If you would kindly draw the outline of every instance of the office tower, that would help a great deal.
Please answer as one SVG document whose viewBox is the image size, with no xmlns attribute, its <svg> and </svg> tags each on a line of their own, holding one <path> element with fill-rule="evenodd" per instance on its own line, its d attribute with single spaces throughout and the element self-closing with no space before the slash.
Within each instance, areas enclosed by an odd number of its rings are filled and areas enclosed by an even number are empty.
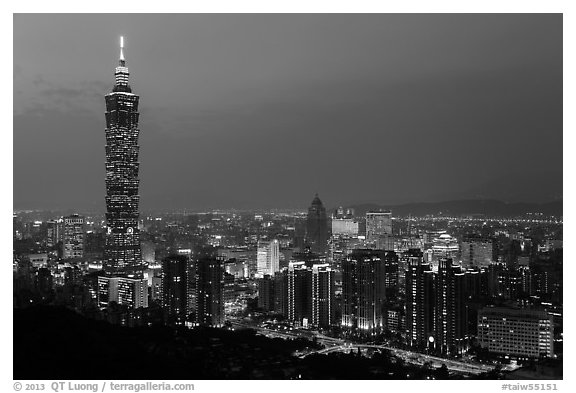
<svg viewBox="0 0 576 393">
<path fill-rule="evenodd" d="M 138 141 L 139 131 L 138 127 L 139 115 L 138 108 L 139 96 L 133 93 L 128 81 L 129 73 L 123 54 L 123 43 L 121 38 L 121 45 L 119 65 L 115 71 L 115 84 L 113 90 L 105 97 L 106 105 L 106 214 L 107 226 L 106 249 L 104 264 L 104 270 L 108 276 L 117 276 L 133 278 L 141 278 L 143 273 L 138 222 L 139 197 L 138 192 L 139 182 Z"/>
<path fill-rule="evenodd" d="M 472 236 L 465 236 L 460 245 L 461 259 L 463 268 L 487 267 L 494 261 L 495 253 L 494 242 L 491 238 L 487 238 Z"/>
<path fill-rule="evenodd" d="M 135 279 L 123 277 L 116 277 L 98 276 L 98 303 L 101 308 L 105 308 L 113 302 L 121 305 L 125 305 L 131 308 L 148 308 L 148 287 L 146 279 Z"/>
<path fill-rule="evenodd" d="M 554 356 L 553 337 L 554 323 L 551 315 L 544 311 L 498 307 L 485 307 L 478 312 L 478 340 L 481 346 L 491 352 L 511 356 L 519 356 L 533 358 Z"/>
<path fill-rule="evenodd" d="M 342 262 L 342 325 L 346 328 L 375 331 L 384 327 L 385 317 L 385 252 L 378 250 L 356 249 Z"/>
<path fill-rule="evenodd" d="M 317 264 L 312 266 L 311 299 L 311 316 L 312 320 L 311 322 L 315 327 L 325 328 L 329 327 L 334 321 L 334 272 L 328 264 Z"/>
<path fill-rule="evenodd" d="M 391 299 L 397 299 L 399 292 L 399 258 L 397 254 L 393 251 L 385 251 L 385 278 L 386 298 Z"/>
<path fill-rule="evenodd" d="M 63 246 L 63 259 L 72 258 L 82 258 L 84 255 L 84 217 L 75 214 L 70 216 L 64 217 L 63 221 L 64 225 Z"/>
<path fill-rule="evenodd" d="M 446 233 L 442 233 L 437 237 L 433 239 L 432 244 L 432 250 L 434 261 L 438 260 L 441 258 L 448 258 L 457 259 L 459 252 L 459 245 L 458 240 Z"/>
<path fill-rule="evenodd" d="M 308 210 L 306 225 L 306 242 L 310 247 L 311 251 L 320 254 L 325 254 L 327 250 L 328 232 L 328 226 L 326 210 L 323 205 L 317 194 L 316 194 Z"/>
<path fill-rule="evenodd" d="M 57 246 L 58 242 L 63 241 L 63 219 L 59 219 L 57 220 L 48 220 L 46 223 L 47 238 L 46 239 L 46 245 L 49 249 Z"/>
<path fill-rule="evenodd" d="M 138 108 L 139 96 L 133 93 L 128 83 L 129 73 L 123 54 L 123 40 L 121 37 L 119 66 L 115 70 L 115 84 L 111 93 L 105 96 L 106 106 L 106 166 L 106 209 L 107 231 L 103 266 L 106 276 L 99 278 L 99 302 L 102 308 L 112 301 L 132 307 L 147 307 L 147 284 L 143 277 L 144 268 L 141 256 L 138 214 L 139 199 L 138 190 L 139 183 L 138 140 L 139 133 L 138 124 L 139 117 Z"/>
<path fill-rule="evenodd" d="M 162 305 L 168 324 L 184 324 L 187 316 L 187 283 L 188 257 L 183 255 L 170 255 L 162 260 L 162 285 Z"/>
<path fill-rule="evenodd" d="M 258 241 L 257 258 L 257 273 L 261 278 L 265 275 L 274 275 L 279 269 L 279 244 L 277 239 L 269 241 Z"/>
<path fill-rule="evenodd" d="M 436 277 L 435 328 L 435 350 L 443 354 L 455 354 L 461 351 L 466 335 L 465 281 L 465 277 L 459 266 L 453 265 L 452 260 L 443 257 L 439 262 L 439 269 Z"/>
<path fill-rule="evenodd" d="M 265 312 L 269 312 L 274 311 L 275 285 L 274 276 L 266 275 L 257 281 L 258 289 L 258 307 L 262 309 Z"/>
<path fill-rule="evenodd" d="M 352 215 L 349 210 L 345 214 L 343 208 L 339 207 L 333 215 L 331 219 L 331 228 L 332 236 L 358 236 L 359 226 L 358 222 Z"/>
<path fill-rule="evenodd" d="M 366 212 L 366 238 L 368 242 L 376 242 L 379 238 L 393 235 L 392 234 L 392 220 L 391 211 L 386 211 L 382 212 Z"/>
<path fill-rule="evenodd" d="M 408 344 L 419 349 L 423 349 L 434 343 L 434 276 L 432 270 L 431 264 L 423 262 L 423 253 L 418 254 L 417 250 L 410 250 L 410 254 L 408 260 L 408 269 L 405 274 L 406 290 L 406 326 L 408 337 Z"/>
<path fill-rule="evenodd" d="M 306 266 L 304 262 L 290 262 L 288 267 L 287 292 L 287 303 L 288 309 L 287 318 L 295 323 L 296 326 L 307 326 L 311 319 L 311 286 L 310 271 Z"/>
<path fill-rule="evenodd" d="M 223 298 L 224 274 L 223 259 L 219 257 L 214 249 L 207 248 L 200 250 L 193 255 L 195 269 L 196 315 L 196 323 L 200 325 L 219 327 L 224 326 L 224 302 Z"/>
</svg>

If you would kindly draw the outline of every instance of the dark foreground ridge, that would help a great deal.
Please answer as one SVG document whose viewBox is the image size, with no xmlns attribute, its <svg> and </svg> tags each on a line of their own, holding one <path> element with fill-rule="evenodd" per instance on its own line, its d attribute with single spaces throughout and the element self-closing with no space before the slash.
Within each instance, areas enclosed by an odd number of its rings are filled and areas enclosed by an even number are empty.
<svg viewBox="0 0 576 393">
<path fill-rule="evenodd" d="M 14 310 L 14 379 L 127 379 L 168 380 L 172 379 L 191 380 L 215 379 L 443 379 L 451 377 L 445 367 L 437 368 L 423 367 L 406 364 L 385 353 L 376 353 L 368 358 L 355 353 L 347 354 L 313 355 L 301 359 L 291 355 L 294 351 L 317 346 L 314 342 L 303 339 L 290 340 L 274 339 L 256 335 L 254 330 L 231 331 L 223 329 L 201 328 L 177 331 L 167 327 L 150 327 L 128 328 L 89 319 L 63 308 L 42 306 Z M 497 374 L 493 375 L 487 374 L 480 378 L 498 378 Z"/>
</svg>

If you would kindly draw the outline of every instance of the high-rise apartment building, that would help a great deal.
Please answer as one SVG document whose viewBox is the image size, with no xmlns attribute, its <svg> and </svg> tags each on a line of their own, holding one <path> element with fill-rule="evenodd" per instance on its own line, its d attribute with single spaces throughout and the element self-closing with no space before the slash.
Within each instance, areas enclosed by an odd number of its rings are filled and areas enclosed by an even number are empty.
<svg viewBox="0 0 576 393">
<path fill-rule="evenodd" d="M 82 258 L 84 255 L 84 238 L 85 234 L 84 227 L 84 217 L 74 214 L 74 215 L 63 217 L 64 230 L 63 239 L 63 259 L 72 258 Z"/>
<path fill-rule="evenodd" d="M 147 281 L 143 278 L 144 268 L 141 256 L 140 237 L 138 222 L 139 197 L 138 193 L 139 183 L 139 147 L 138 142 L 139 130 L 138 126 L 139 116 L 138 108 L 139 96 L 133 93 L 128 81 L 129 75 L 123 52 L 123 40 L 121 36 L 119 65 L 115 70 L 115 84 L 111 93 L 105 95 L 106 109 L 106 179 L 106 213 L 107 229 L 104 261 L 103 265 L 105 276 L 99 278 L 99 302 L 102 307 L 112 301 L 132 307 L 147 307 Z"/>
<path fill-rule="evenodd" d="M 317 327 L 324 328 L 329 327 L 334 321 L 334 294 L 335 290 L 334 283 L 334 271 L 330 268 L 329 264 L 318 264 L 312 266 L 311 285 L 311 324 Z"/>
<path fill-rule="evenodd" d="M 416 348 L 421 349 L 427 348 L 427 345 L 434 342 L 434 277 L 431 264 L 423 262 L 423 254 L 417 250 L 413 249 L 409 251 L 408 265 L 408 269 L 405 274 L 405 280 L 406 288 L 405 292 L 406 298 L 406 326 L 408 338 L 408 344 Z"/>
<path fill-rule="evenodd" d="M 264 241 L 262 240 L 258 241 L 257 258 L 257 274 L 261 277 L 268 275 L 273 276 L 279 269 L 279 241 L 275 239 L 270 241 Z"/>
<path fill-rule="evenodd" d="M 48 248 L 52 248 L 56 246 L 58 242 L 63 241 L 63 219 L 61 218 L 56 220 L 48 220 L 46 223 L 46 235 L 47 233 L 46 241 L 46 245 Z"/>
<path fill-rule="evenodd" d="M 273 276 L 266 275 L 262 278 L 258 279 L 257 283 L 258 289 L 258 307 L 262 309 L 263 311 L 268 312 L 274 311 L 275 285 L 275 281 Z"/>
<path fill-rule="evenodd" d="M 328 246 L 328 224 L 326 210 L 318 196 L 318 194 L 316 194 L 308 210 L 306 225 L 306 242 L 310 247 L 311 251 L 320 254 L 325 254 Z"/>
<path fill-rule="evenodd" d="M 195 279 L 196 307 L 195 311 L 196 317 L 196 323 L 200 325 L 219 327 L 223 326 L 225 321 L 223 292 L 224 284 L 224 263 L 223 258 L 218 256 L 215 250 L 209 249 L 204 249 L 194 253 L 193 260 Z"/>
<path fill-rule="evenodd" d="M 305 262 L 290 262 L 288 267 L 287 278 L 287 318 L 295 323 L 296 326 L 307 326 L 311 321 L 311 280 L 310 276 L 311 272 L 306 266 Z"/>
<path fill-rule="evenodd" d="M 385 280 L 386 296 L 387 298 L 396 299 L 399 294 L 399 256 L 393 251 L 385 251 Z"/>
<path fill-rule="evenodd" d="M 187 290 L 188 280 L 188 257 L 184 255 L 171 255 L 162 260 L 161 286 L 162 290 L 162 304 L 167 322 L 170 324 L 183 324 L 187 318 L 187 314 L 188 306 L 187 302 L 188 298 Z"/>
<path fill-rule="evenodd" d="M 385 324 L 385 285 L 386 281 L 385 272 L 385 252 L 378 250 L 356 249 L 342 262 L 342 325 L 347 328 L 368 331 L 375 331 L 383 328 Z"/>
<path fill-rule="evenodd" d="M 462 350 L 466 337 L 466 315 L 465 276 L 458 265 L 453 265 L 453 260 L 446 258 L 442 258 L 439 262 L 439 268 L 436 277 L 435 289 L 436 301 L 434 306 L 435 322 L 435 331 L 434 338 L 435 350 L 440 353 L 453 355 Z"/>
</svg>

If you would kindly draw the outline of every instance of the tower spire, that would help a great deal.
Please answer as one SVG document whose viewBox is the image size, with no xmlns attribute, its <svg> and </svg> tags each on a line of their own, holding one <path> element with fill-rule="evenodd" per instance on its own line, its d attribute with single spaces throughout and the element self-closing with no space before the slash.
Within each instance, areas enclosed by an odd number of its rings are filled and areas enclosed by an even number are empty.
<svg viewBox="0 0 576 393">
<path fill-rule="evenodd" d="M 124 47 L 124 43 L 123 36 L 120 36 L 120 51 L 119 62 L 121 66 L 124 66 L 125 64 L 125 59 L 123 51 Z"/>
</svg>

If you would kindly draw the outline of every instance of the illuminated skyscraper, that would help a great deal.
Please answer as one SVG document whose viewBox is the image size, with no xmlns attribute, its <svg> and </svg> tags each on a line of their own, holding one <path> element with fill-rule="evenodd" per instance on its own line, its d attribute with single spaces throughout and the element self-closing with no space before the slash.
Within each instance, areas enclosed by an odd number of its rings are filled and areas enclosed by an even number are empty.
<svg viewBox="0 0 576 393">
<path fill-rule="evenodd" d="M 436 291 L 435 314 L 435 350 L 443 354 L 455 354 L 462 349 L 463 344 L 466 337 L 466 317 L 465 294 L 465 276 L 460 267 L 453 264 L 453 260 L 446 258 L 442 258 L 439 262 L 439 267 L 436 279 L 435 287 Z"/>
<path fill-rule="evenodd" d="M 307 326 L 311 319 L 311 271 L 306 266 L 305 262 L 290 262 L 288 268 L 287 291 L 287 318 L 292 321 L 298 326 Z"/>
<path fill-rule="evenodd" d="M 328 232 L 328 224 L 326 210 L 317 194 L 316 194 L 308 210 L 306 226 L 306 243 L 310 245 L 311 251 L 320 254 L 325 254 L 327 250 Z"/>
<path fill-rule="evenodd" d="M 224 275 L 223 258 L 217 255 L 216 250 L 208 248 L 198 250 L 194 253 L 193 260 L 195 281 L 196 323 L 202 325 L 219 327 L 223 326 L 225 321 L 223 292 L 224 282 Z"/>
<path fill-rule="evenodd" d="M 384 328 L 385 313 L 384 315 L 386 282 L 385 271 L 385 252 L 378 250 L 358 249 L 353 251 L 342 263 L 342 327 L 367 331 L 376 331 Z"/>
<path fill-rule="evenodd" d="M 408 344 L 419 349 L 423 349 L 430 345 L 434 346 L 434 292 L 434 277 L 431 264 L 424 263 L 422 251 L 413 249 L 408 251 L 408 268 L 405 274 L 406 296 L 406 326 L 408 337 Z"/>
<path fill-rule="evenodd" d="M 318 327 L 325 328 L 329 327 L 334 321 L 334 272 L 328 264 L 316 264 L 312 266 L 311 285 L 312 296 L 311 312 L 312 324 Z"/>
<path fill-rule="evenodd" d="M 107 278 L 119 278 L 127 289 L 125 298 L 118 299 L 113 291 L 108 291 L 108 301 L 129 304 L 139 304 L 143 307 L 147 307 L 147 295 L 133 292 L 144 290 L 148 287 L 138 283 L 143 277 L 144 266 L 142 262 L 138 224 L 139 197 L 138 192 L 139 180 L 138 176 L 139 168 L 138 155 L 139 151 L 138 138 L 139 134 L 138 123 L 139 117 L 138 108 L 139 96 L 135 95 L 128 83 L 129 73 L 123 53 L 123 39 L 121 36 L 119 65 L 115 70 L 115 84 L 111 93 L 105 96 L 106 106 L 106 179 L 106 211 L 107 229 L 105 255 L 103 266 L 106 276 L 101 278 L 103 282 Z M 145 299 L 143 303 L 125 300 L 134 298 Z M 100 293 L 101 305 L 107 295 Z M 102 282 L 100 288 L 111 287 Z"/>
<path fill-rule="evenodd" d="M 257 258 L 257 272 L 260 277 L 267 275 L 273 276 L 279 269 L 279 245 L 278 240 L 274 240 L 270 241 L 258 241 Z"/>
<path fill-rule="evenodd" d="M 139 197 L 138 192 L 139 180 L 138 176 L 139 168 L 138 155 L 139 151 L 138 140 L 139 133 L 138 124 L 139 117 L 138 108 L 139 96 L 132 93 L 132 89 L 128 83 L 129 73 L 123 54 L 123 42 L 121 38 L 121 47 L 119 65 L 115 71 L 115 84 L 113 90 L 105 97 L 106 103 L 106 207 L 107 231 L 104 269 L 107 275 L 141 278 L 143 273 L 138 222 Z"/>
</svg>

